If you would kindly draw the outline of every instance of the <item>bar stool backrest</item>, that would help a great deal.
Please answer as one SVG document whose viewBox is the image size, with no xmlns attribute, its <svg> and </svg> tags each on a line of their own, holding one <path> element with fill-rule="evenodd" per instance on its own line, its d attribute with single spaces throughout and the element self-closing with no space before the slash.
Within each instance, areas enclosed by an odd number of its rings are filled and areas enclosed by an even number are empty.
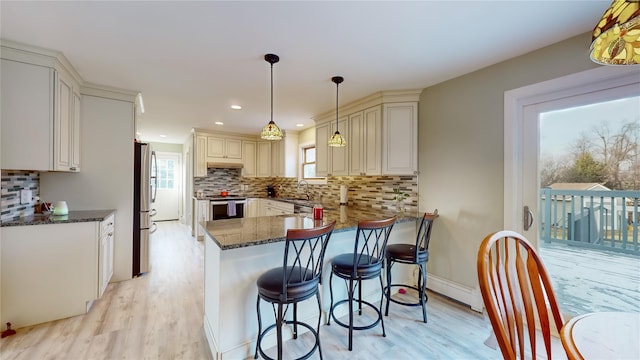
<svg viewBox="0 0 640 360">
<path fill-rule="evenodd" d="M 385 256 L 386 247 L 390 233 L 397 219 L 397 216 L 382 220 L 362 220 L 358 222 L 358 227 L 354 249 L 353 269 L 352 276 L 357 278 L 358 268 L 371 268 L 381 266 Z"/>
<path fill-rule="evenodd" d="M 434 221 L 438 216 L 438 211 L 437 209 L 432 213 L 426 213 L 424 214 L 417 233 L 415 251 L 415 257 L 416 261 L 420 262 L 420 260 L 426 261 L 428 257 L 428 252 L 429 246 L 432 227 Z"/>
<path fill-rule="evenodd" d="M 291 299 L 303 300 L 315 294 L 314 290 L 321 281 L 324 258 L 326 248 L 335 225 L 336 221 L 331 222 L 333 223 L 311 229 L 288 229 L 285 247 L 283 265 L 283 279 L 282 284 L 283 288 L 281 301 L 286 303 Z"/>
</svg>

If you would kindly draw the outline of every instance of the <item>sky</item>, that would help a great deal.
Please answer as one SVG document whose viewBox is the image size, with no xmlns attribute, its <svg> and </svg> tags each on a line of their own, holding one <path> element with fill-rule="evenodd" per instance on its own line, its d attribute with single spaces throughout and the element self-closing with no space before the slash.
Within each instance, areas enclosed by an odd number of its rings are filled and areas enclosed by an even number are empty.
<svg viewBox="0 0 640 360">
<path fill-rule="evenodd" d="M 617 133 L 622 124 L 631 121 L 640 122 L 640 96 L 627 98 L 548 112 L 540 113 L 540 156 L 544 157 L 552 154 L 555 159 L 571 152 L 572 146 L 583 131 L 590 136 L 594 135 L 593 129 L 603 122 L 607 123 L 611 133 Z"/>
</svg>

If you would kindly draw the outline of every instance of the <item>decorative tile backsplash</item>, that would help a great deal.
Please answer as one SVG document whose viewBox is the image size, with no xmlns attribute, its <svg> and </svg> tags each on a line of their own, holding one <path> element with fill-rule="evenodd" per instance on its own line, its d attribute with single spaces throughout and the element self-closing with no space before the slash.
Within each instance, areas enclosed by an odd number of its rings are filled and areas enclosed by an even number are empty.
<svg viewBox="0 0 640 360">
<path fill-rule="evenodd" d="M 393 189 L 398 188 L 410 195 L 405 201 L 407 211 L 417 210 L 418 204 L 418 185 L 416 176 L 338 176 L 327 178 L 327 185 L 309 185 L 309 191 L 311 195 L 311 200 L 317 201 L 320 195 L 323 205 L 339 205 L 340 186 L 345 185 L 348 189 L 348 203 L 360 206 L 368 205 L 376 209 L 395 209 L 395 202 Z M 266 197 L 266 187 L 270 185 L 274 186 L 279 197 L 305 198 L 306 185 L 302 185 L 299 190 L 297 184 L 298 178 L 271 177 L 267 178 L 246 178 L 241 176 L 241 169 L 208 168 L 207 177 L 195 178 L 194 183 L 194 195 L 201 189 L 205 196 L 215 196 L 225 189 L 231 195 L 237 195 L 251 197 Z M 248 190 L 243 190 L 244 186 Z"/>
<path fill-rule="evenodd" d="M 39 172 L 35 171 L 9 170 L 2 170 L 1 175 L 1 190 L 0 213 L 0 221 L 4 221 L 34 214 L 34 204 L 24 205 L 20 205 L 20 190 L 25 189 L 32 190 L 32 197 L 39 196 Z"/>
</svg>

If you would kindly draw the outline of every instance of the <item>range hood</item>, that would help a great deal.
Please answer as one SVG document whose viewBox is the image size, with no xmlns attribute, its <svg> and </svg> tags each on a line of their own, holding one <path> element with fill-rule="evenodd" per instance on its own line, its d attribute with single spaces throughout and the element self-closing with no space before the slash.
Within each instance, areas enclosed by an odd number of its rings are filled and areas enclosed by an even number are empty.
<svg viewBox="0 0 640 360">
<path fill-rule="evenodd" d="M 243 163 L 233 163 L 215 162 L 208 162 L 207 164 L 207 168 L 243 168 Z"/>
</svg>

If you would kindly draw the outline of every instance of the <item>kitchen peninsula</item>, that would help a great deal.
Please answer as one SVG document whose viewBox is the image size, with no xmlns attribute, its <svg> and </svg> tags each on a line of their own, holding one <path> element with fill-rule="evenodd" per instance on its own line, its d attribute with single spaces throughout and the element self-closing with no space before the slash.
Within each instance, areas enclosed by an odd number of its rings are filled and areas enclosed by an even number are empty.
<svg viewBox="0 0 640 360">
<path fill-rule="evenodd" d="M 287 229 L 298 228 L 312 228 L 336 220 L 336 226 L 327 247 L 321 290 L 323 323 L 325 323 L 330 301 L 328 285 L 331 259 L 338 254 L 353 252 L 358 220 L 381 219 L 398 215 L 398 219 L 390 235 L 389 243 L 413 241 L 416 235 L 417 213 L 397 213 L 390 210 L 341 206 L 335 210 L 325 209 L 323 220 L 313 220 L 310 214 L 296 214 L 210 221 L 199 223 L 205 230 L 204 330 L 214 359 L 238 359 L 253 356 L 258 333 L 256 309 L 257 290 L 255 282 L 264 271 L 281 266 Z M 298 304 L 298 317 L 301 321 L 314 323 L 317 316 L 317 307 L 313 301 Z M 377 281 L 363 286 L 363 298 L 374 303 L 379 302 L 381 294 Z M 410 270 L 399 267 L 393 273 L 394 279 L 412 282 Z M 268 304 L 262 302 L 263 324 L 274 323 L 274 318 Z M 346 299 L 346 290 L 334 279 L 334 299 Z M 275 332 L 263 338 L 263 347 L 268 348 L 275 345 Z M 336 316 L 346 315 L 347 306 L 337 309 Z M 285 327 L 283 335 L 285 339 L 292 338 L 292 332 Z"/>
</svg>

